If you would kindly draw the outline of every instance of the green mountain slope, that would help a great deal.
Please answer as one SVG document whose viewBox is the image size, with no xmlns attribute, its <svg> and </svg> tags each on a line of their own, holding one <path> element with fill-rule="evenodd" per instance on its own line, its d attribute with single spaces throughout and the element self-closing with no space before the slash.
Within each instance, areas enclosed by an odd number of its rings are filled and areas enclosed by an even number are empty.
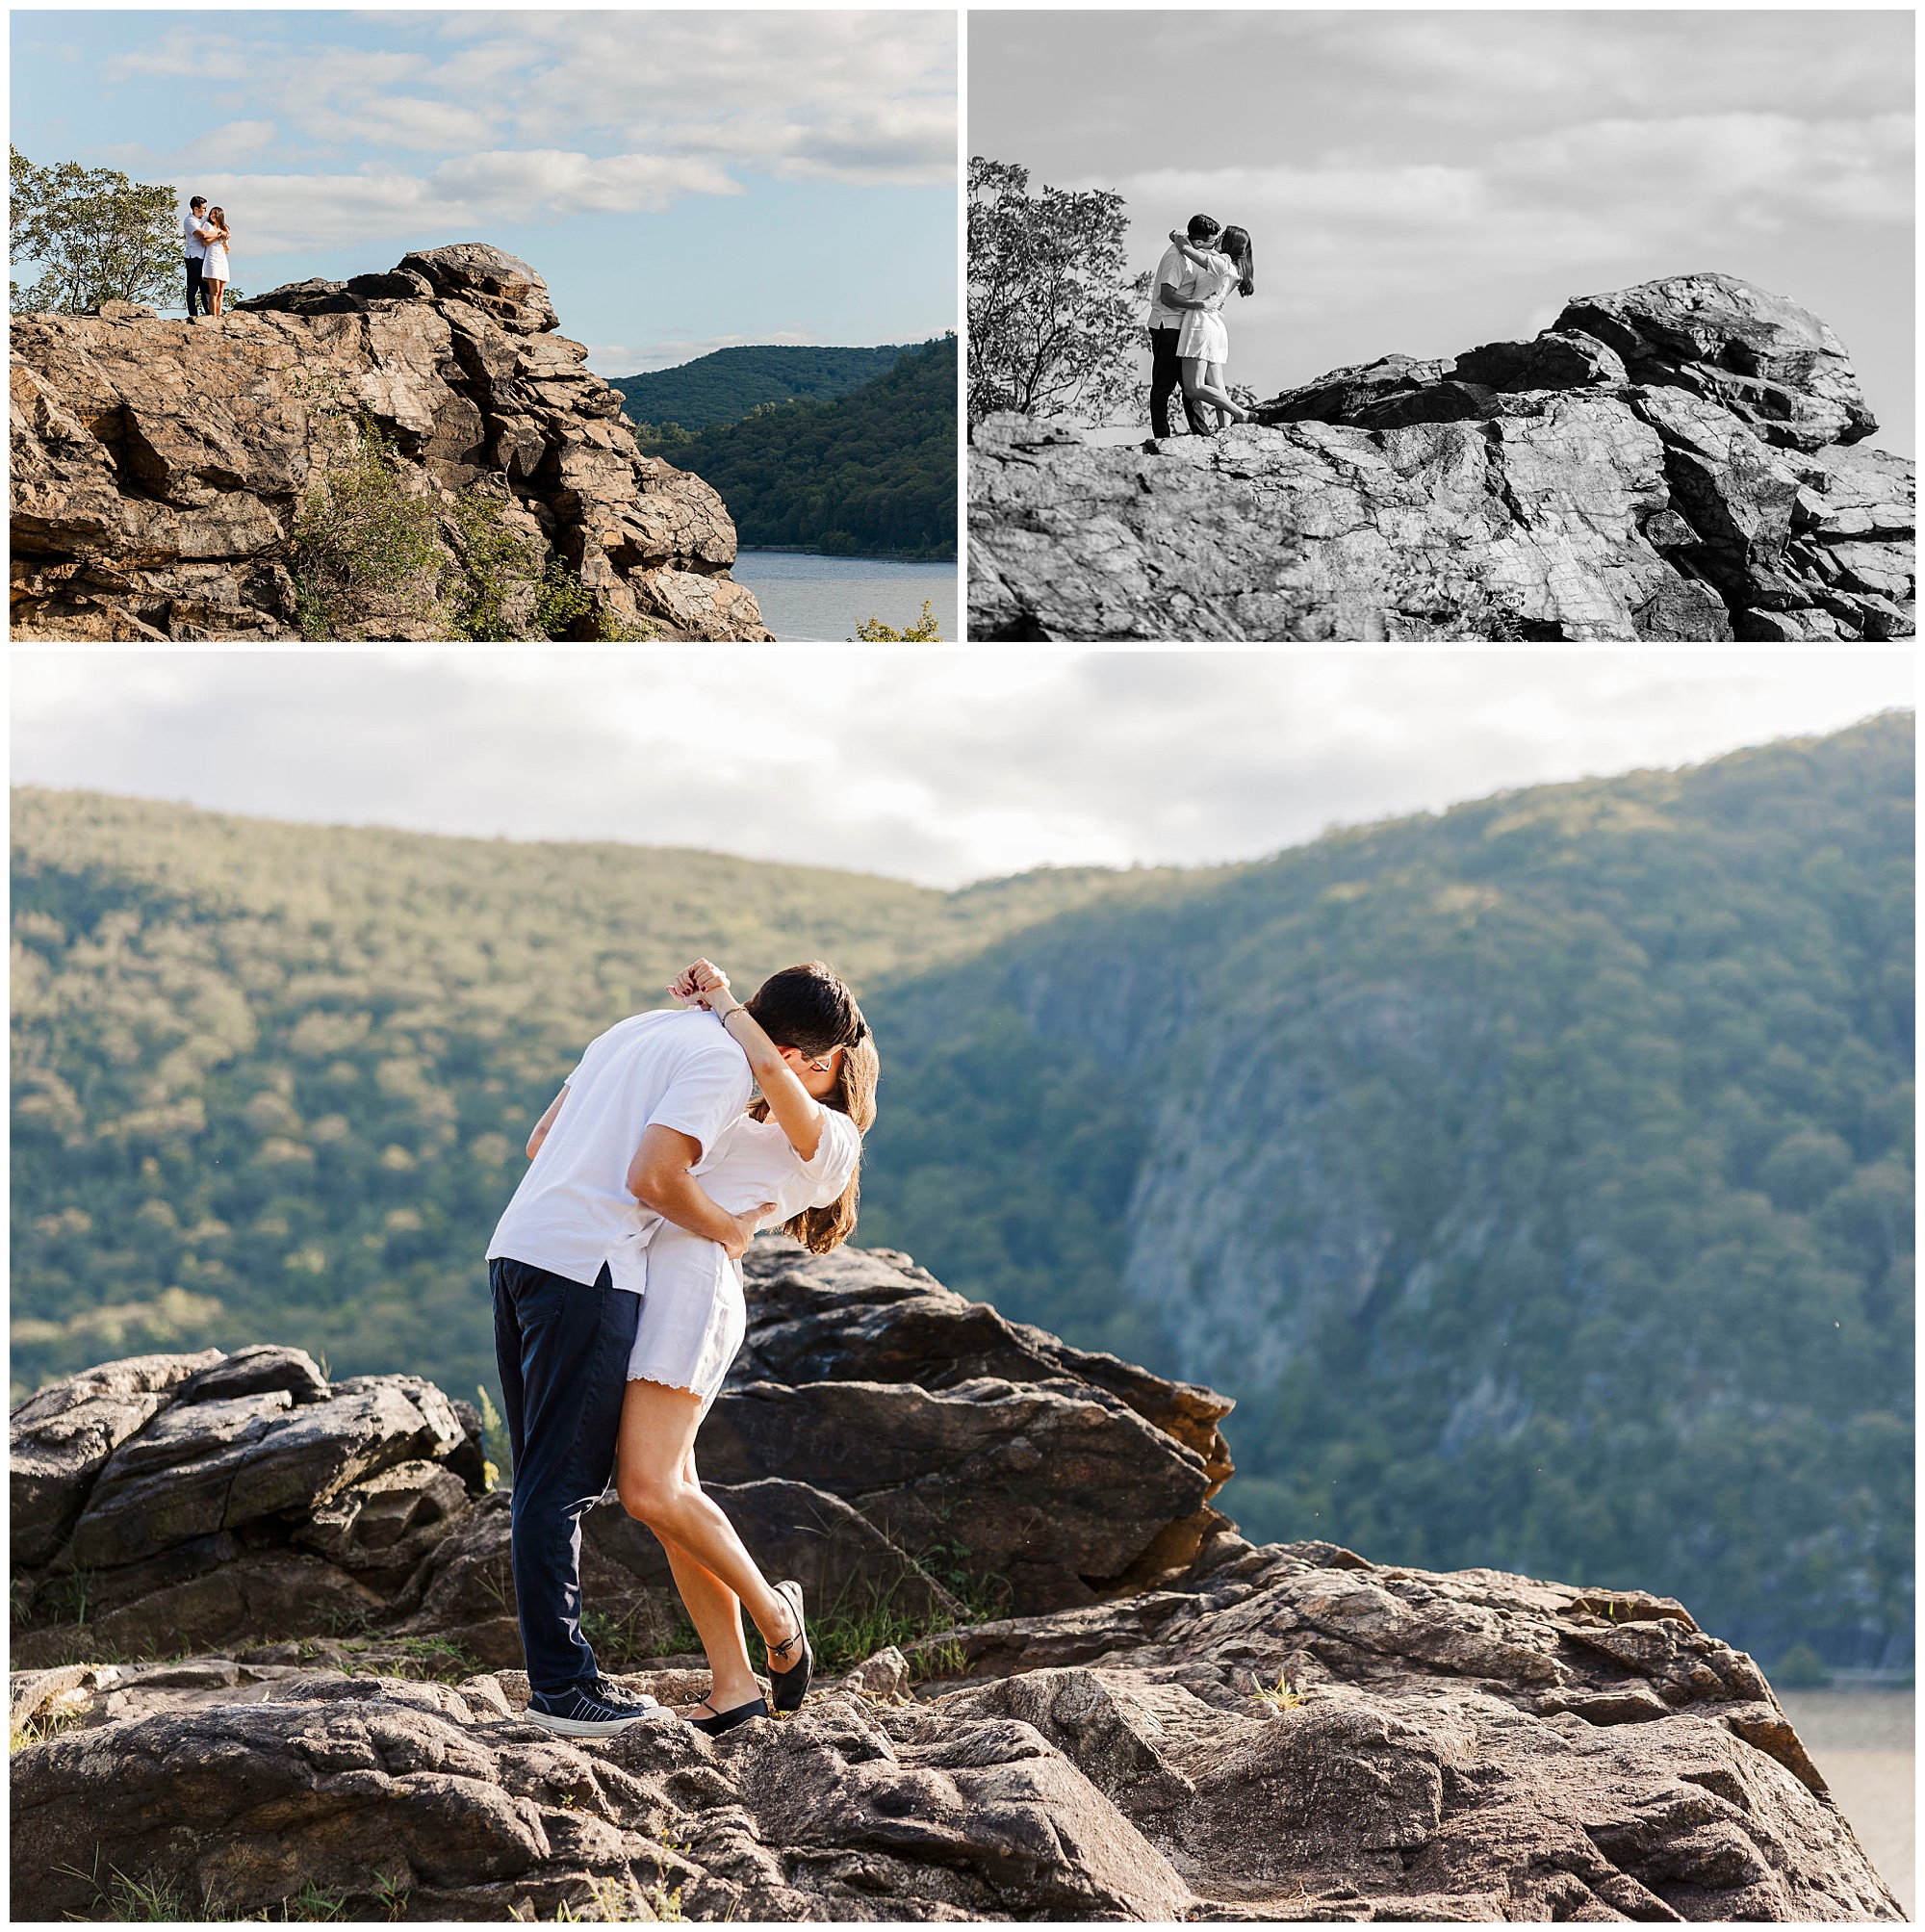
<svg viewBox="0 0 1925 1932">
<path fill-rule="evenodd" d="M 411 1366 L 462 1392 L 494 1372 L 480 1253 L 518 1174 L 526 1134 L 588 1039 L 624 1014 L 657 1003 L 672 972 L 706 950 L 747 983 L 800 958 L 827 955 L 860 987 L 961 955 L 1097 893 L 1154 889 L 1157 877 L 1060 869 L 945 894 L 885 879 L 633 846 L 523 844 L 273 823 L 87 793 L 13 792 L 13 1391 L 92 1361 L 151 1348 L 284 1338 L 327 1353 L 339 1373 Z"/>
<path fill-rule="evenodd" d="M 1414 1565 L 1481 1564 L 1672 1591 L 1769 1659 L 1802 1637 L 1842 1662 L 1909 1658 L 1912 1611 L 1912 722 L 1894 716 L 1820 742 L 1774 746 L 1704 767 L 1509 794 L 1429 817 L 1348 832 L 1141 908 L 1085 908 L 871 1003 L 894 1075 L 864 1190 L 863 1238 L 908 1248 L 947 1281 L 1088 1344 L 1110 1346 L 1238 1395 L 1229 1508 L 1254 1533 L 1322 1535 Z"/>
<path fill-rule="evenodd" d="M 610 379 L 610 385 L 624 396 L 628 415 L 639 425 L 677 425 L 689 431 L 737 421 L 758 407 L 797 399 L 819 400 L 842 395 L 885 374 L 911 345 L 860 348 L 759 345 L 725 348 L 677 367 Z"/>
<path fill-rule="evenodd" d="M 688 432 L 642 433 L 642 449 L 704 477 L 724 498 L 743 545 L 809 547 L 839 554 L 871 554 L 947 559 L 956 556 L 956 344 L 953 335 L 904 354 L 887 373 L 834 399 L 760 407 L 741 421 Z"/>
</svg>

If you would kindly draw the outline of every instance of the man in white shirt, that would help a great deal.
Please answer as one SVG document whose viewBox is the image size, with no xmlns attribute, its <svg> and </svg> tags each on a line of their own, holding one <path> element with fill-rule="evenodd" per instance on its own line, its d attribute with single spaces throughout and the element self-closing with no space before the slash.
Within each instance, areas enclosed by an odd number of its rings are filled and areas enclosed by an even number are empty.
<svg viewBox="0 0 1925 1932">
<path fill-rule="evenodd" d="M 1204 306 L 1190 294 L 1195 270 L 1173 243 L 1166 249 L 1155 273 L 1148 325 L 1152 358 L 1150 411 L 1153 436 L 1162 438 L 1169 436 L 1168 399 L 1181 387 L 1181 364 L 1177 349 L 1184 310 Z M 1205 214 L 1193 215 L 1187 228 L 1193 245 L 1206 248 L 1219 233 L 1220 224 Z M 1184 410 L 1192 434 L 1209 433 L 1198 407 L 1185 395 Z"/>
<path fill-rule="evenodd" d="M 187 312 L 190 322 L 194 319 L 197 298 L 203 313 L 212 315 L 212 299 L 203 282 L 202 270 L 207 245 L 214 232 L 204 223 L 207 202 L 204 196 L 194 195 L 190 202 L 190 212 L 183 219 L 184 255 L 187 280 Z"/>
<path fill-rule="evenodd" d="M 712 1012 L 657 1010 L 625 1018 L 593 1041 L 528 1139 L 529 1166 L 488 1248 L 499 1368 L 513 1455 L 511 1558 L 530 1691 L 528 1718 L 567 1735 L 608 1736 L 655 1709 L 604 1683 L 580 1628 L 580 1519 L 611 1481 L 645 1273 L 634 1265 L 635 1235 L 655 1215 L 741 1256 L 764 1210 L 731 1215 L 715 1204 L 690 1172 L 750 1103 L 753 1083 L 746 1055 Z M 749 1004 L 778 1045 L 816 1050 L 790 1033 L 814 1031 L 813 999 L 849 995 L 825 968 L 797 967 L 773 976 Z"/>
</svg>

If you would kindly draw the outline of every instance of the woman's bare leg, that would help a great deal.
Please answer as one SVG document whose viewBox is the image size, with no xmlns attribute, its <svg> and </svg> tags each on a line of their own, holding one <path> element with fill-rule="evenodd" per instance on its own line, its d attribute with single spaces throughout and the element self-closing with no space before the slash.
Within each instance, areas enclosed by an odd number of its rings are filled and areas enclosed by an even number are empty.
<svg viewBox="0 0 1925 1932">
<path fill-rule="evenodd" d="M 626 1511 L 651 1528 L 672 1555 L 678 1551 L 741 1602 L 766 1642 L 781 1643 L 793 1634 L 794 1616 L 787 1603 L 771 1588 L 727 1518 L 693 1480 L 692 1443 L 701 1418 L 701 1401 L 691 1392 L 643 1380 L 629 1381 L 618 1441 L 617 1490 Z M 704 1584 L 694 1580 L 698 1599 L 707 1597 Z M 711 1651 L 712 1667 L 723 1662 Z M 710 1597 L 703 1615 L 711 1615 Z"/>
<path fill-rule="evenodd" d="M 1227 411 L 1232 422 L 1247 421 L 1247 414 L 1220 383 L 1222 366 L 1197 357 L 1183 357 L 1182 362 L 1184 391 L 1187 398 L 1194 401 L 1212 405 L 1220 412 Z"/>
<path fill-rule="evenodd" d="M 740 1600 L 732 1590 L 673 1541 L 663 1544 L 677 1586 L 704 1647 L 711 1673 L 710 1709 L 719 1713 L 752 1701 L 762 1693 L 752 1670 L 742 1629 Z M 700 1486 L 692 1451 L 684 1463 L 685 1481 Z"/>
</svg>

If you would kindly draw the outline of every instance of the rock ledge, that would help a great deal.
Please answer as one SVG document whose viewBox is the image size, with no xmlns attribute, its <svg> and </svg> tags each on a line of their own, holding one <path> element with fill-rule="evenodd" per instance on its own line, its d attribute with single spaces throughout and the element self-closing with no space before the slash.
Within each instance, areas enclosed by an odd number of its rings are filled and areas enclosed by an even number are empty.
<svg viewBox="0 0 1925 1932">
<path fill-rule="evenodd" d="M 702 480 L 640 453 L 615 392 L 582 366 L 585 348 L 562 337 L 542 277 L 503 250 L 472 242 L 408 255 L 390 272 L 289 285 L 242 303 L 221 320 L 166 321 L 141 305 L 109 302 L 88 316 L 19 316 L 11 326 L 13 631 L 19 638 L 143 641 L 293 638 L 299 634 L 288 546 L 307 494 L 357 450 L 356 422 L 370 419 L 401 453 L 406 489 L 437 504 L 451 551 L 457 499 L 479 494 L 500 503 L 506 532 L 563 556 L 596 603 L 579 634 L 647 626 L 680 639 L 768 641 L 753 594 L 730 578 L 736 533 L 719 497 Z M 404 596 L 339 600 L 332 618 L 339 635 L 431 640 L 442 634 Z M 512 591 L 510 612 L 525 623 L 534 604 L 531 579 Z"/>
</svg>

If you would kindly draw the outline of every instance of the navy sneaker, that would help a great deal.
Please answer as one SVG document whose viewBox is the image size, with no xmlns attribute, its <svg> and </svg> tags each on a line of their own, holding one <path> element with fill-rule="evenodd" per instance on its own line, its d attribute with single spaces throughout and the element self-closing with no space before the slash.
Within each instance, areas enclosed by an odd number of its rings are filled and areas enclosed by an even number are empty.
<svg viewBox="0 0 1925 1932">
<path fill-rule="evenodd" d="M 562 1735 L 592 1738 L 611 1736 L 663 1709 L 653 1697 L 631 1695 L 599 1678 L 589 1687 L 576 1687 L 557 1693 L 533 1693 L 525 1713 L 530 1721 Z"/>
</svg>

